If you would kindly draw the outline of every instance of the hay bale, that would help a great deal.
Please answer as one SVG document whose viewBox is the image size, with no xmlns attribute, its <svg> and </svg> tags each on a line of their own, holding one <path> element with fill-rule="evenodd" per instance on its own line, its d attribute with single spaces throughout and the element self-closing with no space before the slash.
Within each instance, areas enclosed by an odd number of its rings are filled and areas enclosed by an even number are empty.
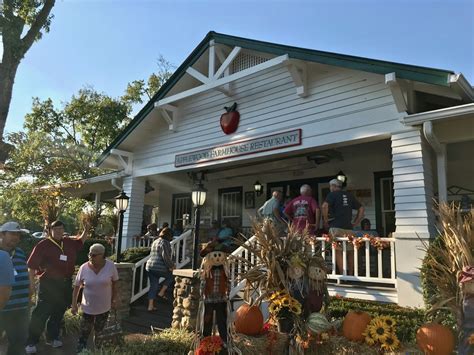
<svg viewBox="0 0 474 355">
<path fill-rule="evenodd" d="M 251 355 L 272 353 L 275 354 L 286 354 L 289 344 L 289 339 L 288 334 L 270 331 L 268 333 L 257 336 L 250 336 L 238 333 L 236 333 L 233 337 L 236 346 L 239 348 L 243 355 Z"/>
</svg>

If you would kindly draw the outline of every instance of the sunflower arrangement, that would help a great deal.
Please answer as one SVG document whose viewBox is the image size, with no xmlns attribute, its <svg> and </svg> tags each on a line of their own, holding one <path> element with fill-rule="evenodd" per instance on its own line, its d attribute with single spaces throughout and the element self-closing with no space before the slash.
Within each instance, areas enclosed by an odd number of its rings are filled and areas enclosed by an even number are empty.
<svg viewBox="0 0 474 355">
<path fill-rule="evenodd" d="M 302 307 L 300 303 L 294 298 L 285 290 L 281 290 L 273 293 L 269 299 L 269 311 L 271 315 L 278 319 L 279 318 L 288 316 L 292 314 L 298 316 L 302 313 Z"/>
<path fill-rule="evenodd" d="M 395 333 L 396 321 L 392 317 L 388 316 L 380 316 L 373 318 L 367 327 L 364 333 L 365 339 L 366 344 L 371 345 L 369 346 L 379 345 L 382 350 L 387 351 L 393 351 L 399 348 L 400 342 Z"/>
</svg>

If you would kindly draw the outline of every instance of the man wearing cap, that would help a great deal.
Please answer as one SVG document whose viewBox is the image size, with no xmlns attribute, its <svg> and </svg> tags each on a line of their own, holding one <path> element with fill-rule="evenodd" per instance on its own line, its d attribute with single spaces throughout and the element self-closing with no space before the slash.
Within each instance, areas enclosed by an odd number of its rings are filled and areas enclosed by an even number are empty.
<svg viewBox="0 0 474 355">
<path fill-rule="evenodd" d="M 64 224 L 60 221 L 56 221 L 51 224 L 49 236 L 35 246 L 28 260 L 28 265 L 31 276 L 38 275 L 40 283 L 36 306 L 32 312 L 27 345 L 25 349 L 28 354 L 36 353 L 36 346 L 47 322 L 47 342 L 54 348 L 62 347 L 62 342 L 59 338 L 61 323 L 65 312 L 71 303 L 72 289 L 72 276 L 74 272 L 77 253 L 83 248 L 83 243 L 89 231 L 88 224 L 79 238 L 64 238 Z"/>
<path fill-rule="evenodd" d="M 330 192 L 327 196 L 325 201 L 322 205 L 322 211 L 324 227 L 329 229 L 329 233 L 334 236 L 344 236 L 345 231 L 352 231 L 353 227 L 359 224 L 364 216 L 364 208 L 356 198 L 349 192 L 342 190 L 342 182 L 336 179 L 332 179 L 329 183 L 330 187 Z M 336 263 L 340 273 L 342 273 L 343 258 L 343 254 L 341 250 L 338 250 L 336 254 Z M 348 274 L 353 274 L 354 264 L 354 257 L 353 253 L 348 253 Z M 357 209 L 357 214 L 354 221 L 352 223 L 352 211 Z M 347 246 L 349 251 L 353 250 L 351 245 L 348 242 Z"/>
<path fill-rule="evenodd" d="M 2 241 L 0 246 L 3 251 L 7 253 L 12 262 L 14 278 L 11 295 L 5 306 L 0 312 L 0 333 L 5 331 L 8 339 L 8 346 L 7 355 L 22 354 L 27 335 L 29 316 L 29 307 L 32 285 L 30 281 L 26 260 L 26 256 L 22 249 L 17 247 L 20 240 L 22 230 L 17 222 L 8 222 L 0 226 L 0 236 Z"/>
</svg>

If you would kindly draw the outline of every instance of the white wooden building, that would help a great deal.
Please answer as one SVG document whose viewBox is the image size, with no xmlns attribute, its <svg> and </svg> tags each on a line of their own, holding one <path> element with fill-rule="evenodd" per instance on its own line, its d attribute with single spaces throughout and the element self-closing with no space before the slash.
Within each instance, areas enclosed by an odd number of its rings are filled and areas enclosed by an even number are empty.
<svg viewBox="0 0 474 355">
<path fill-rule="evenodd" d="M 435 235 L 433 201 L 459 200 L 463 194 L 474 199 L 473 159 L 474 147 L 474 90 L 462 75 L 453 72 L 292 47 L 209 32 L 156 95 L 146 104 L 129 125 L 100 157 L 98 166 L 115 169 L 115 173 L 91 179 L 82 188 L 83 193 L 102 191 L 102 196 L 117 194 L 115 188 L 122 188 L 131 198 L 124 222 L 124 238 L 127 246 L 132 245 L 132 236 L 139 234 L 142 229 L 144 206 L 159 207 L 159 222 L 180 223 L 184 214 L 191 213 L 192 173 L 204 174 L 208 197 L 202 213 L 203 227 L 212 220 L 230 219 L 235 227 L 249 227 L 256 210 L 277 187 L 288 196 L 295 194 L 302 183 L 310 183 L 317 201 L 322 202 L 330 180 L 341 170 L 348 178 L 347 189 L 352 190 L 365 206 L 366 216 L 379 231 L 394 238 L 395 252 L 390 262 L 393 272 L 387 277 L 379 271 L 375 281 L 388 277 L 386 284 L 358 286 L 356 276 L 335 275 L 333 291 L 342 295 L 396 302 L 402 305 L 418 306 L 422 304 L 418 267 L 423 256 L 420 239 L 427 241 Z M 240 122 L 235 133 L 225 135 L 220 125 L 220 117 L 235 101 L 240 115 Z M 257 180 L 264 186 L 264 194 L 254 195 L 254 184 Z M 145 185 L 153 187 L 153 191 L 145 193 Z"/>
</svg>

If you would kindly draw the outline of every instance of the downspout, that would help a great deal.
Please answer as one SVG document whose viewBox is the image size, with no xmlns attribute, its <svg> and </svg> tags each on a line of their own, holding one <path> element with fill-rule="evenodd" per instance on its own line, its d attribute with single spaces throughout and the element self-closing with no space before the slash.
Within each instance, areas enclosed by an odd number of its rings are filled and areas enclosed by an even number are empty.
<svg viewBox="0 0 474 355">
<path fill-rule="evenodd" d="M 436 153 L 437 166 L 438 184 L 438 189 L 439 203 L 443 203 L 447 202 L 447 180 L 446 173 L 447 169 L 446 148 L 445 144 L 440 143 L 433 130 L 433 125 L 431 121 L 425 121 L 423 124 L 423 130 L 425 138 Z"/>
<path fill-rule="evenodd" d="M 111 182 L 112 186 L 114 186 L 117 190 L 121 191 L 123 190 L 123 186 L 118 185 L 117 180 L 119 179 L 115 178 L 112 178 Z"/>
</svg>

